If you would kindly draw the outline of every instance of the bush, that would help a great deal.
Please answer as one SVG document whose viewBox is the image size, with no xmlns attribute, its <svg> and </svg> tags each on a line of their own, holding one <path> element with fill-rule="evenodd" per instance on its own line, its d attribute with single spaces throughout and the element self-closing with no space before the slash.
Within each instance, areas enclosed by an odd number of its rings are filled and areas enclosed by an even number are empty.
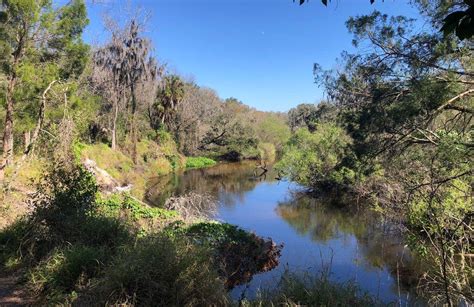
<svg viewBox="0 0 474 307">
<path fill-rule="evenodd" d="M 89 246 L 105 246 L 111 250 L 126 242 L 131 236 L 125 224 L 120 222 L 117 218 L 107 217 L 99 213 L 96 199 L 97 187 L 91 174 L 77 166 L 63 166 L 59 165 L 46 175 L 44 181 L 40 186 L 35 201 L 35 209 L 32 214 L 19 220 L 0 233 L 0 243 L 2 247 L 1 264 L 5 267 L 10 267 L 15 263 L 19 265 L 31 266 L 43 260 L 55 249 L 60 249 L 71 244 L 79 244 Z"/>
<path fill-rule="evenodd" d="M 266 161 L 270 163 L 274 162 L 276 158 L 276 150 L 275 145 L 274 145 L 271 143 L 260 143 L 258 146 L 258 148 L 260 152 L 260 159 Z"/>
<path fill-rule="evenodd" d="M 116 258 L 106 271 L 98 290 L 104 301 L 115 304 L 128 304 L 146 306 L 198 306 L 223 305 L 227 303 L 223 282 L 219 278 L 216 271 L 212 269 L 208 249 L 191 244 L 182 238 L 172 238 L 162 235 L 156 235 L 141 239 L 134 247 L 127 250 Z"/>
<path fill-rule="evenodd" d="M 24 244 L 25 237 L 27 236 L 31 229 L 31 224 L 27 218 L 21 218 L 0 232 L 0 264 L 3 270 L 9 270 L 16 269 L 17 266 L 21 264 L 23 254 L 26 256 L 30 253 L 27 248 L 21 247 L 25 245 Z"/>
<path fill-rule="evenodd" d="M 356 175 L 354 171 L 342 165 L 343 160 L 347 153 L 351 140 L 342 128 L 330 123 L 324 124 L 316 124 L 315 132 L 311 132 L 304 128 L 297 130 L 286 145 L 282 159 L 277 163 L 276 168 L 290 179 L 311 187 L 320 186 L 327 186 L 345 184 L 353 182 Z"/>
<path fill-rule="evenodd" d="M 216 161 L 213 160 L 209 158 L 203 157 L 188 157 L 186 161 L 186 168 L 200 168 L 212 166 L 216 164 Z"/>
</svg>

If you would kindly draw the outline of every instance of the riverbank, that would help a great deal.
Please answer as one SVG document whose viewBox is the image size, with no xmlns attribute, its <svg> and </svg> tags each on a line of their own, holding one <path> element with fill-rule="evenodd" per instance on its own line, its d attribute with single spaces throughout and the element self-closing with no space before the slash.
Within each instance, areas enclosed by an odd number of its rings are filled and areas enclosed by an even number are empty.
<svg viewBox="0 0 474 307">
<path fill-rule="evenodd" d="M 92 174 L 77 165 L 66 168 L 59 167 L 52 169 L 40 188 L 38 196 L 34 202 L 35 208 L 30 215 L 19 219 L 0 233 L 1 263 L 4 272 L 9 272 L 10 276 L 20 273 L 23 286 L 39 305 L 43 302 L 63 304 L 99 301 L 121 303 L 126 303 L 132 297 L 142 304 L 164 299 L 170 303 L 220 304 L 227 301 L 226 290 L 244 282 L 258 272 L 272 269 L 278 262 L 280 248 L 268 239 L 263 239 L 231 225 L 209 221 L 203 212 L 195 211 L 191 217 L 188 210 L 185 220 L 180 210 L 198 202 L 210 202 L 201 206 L 211 207 L 211 200 L 192 195 L 175 199 L 167 207 L 176 209 L 152 208 L 125 194 L 100 195 Z M 202 285 L 194 284 L 196 280 L 205 281 Z M 165 283 L 156 288 L 155 282 Z"/>
<path fill-rule="evenodd" d="M 65 170 L 55 168 L 44 183 L 43 195 L 38 199 L 30 216 L 18 220 L 0 233 L 1 263 L 4 272 L 9 272 L 10 276 L 21 275 L 11 289 L 23 289 L 22 297 L 37 304 L 47 303 L 68 304 L 96 304 L 104 305 L 117 303 L 147 305 L 163 302 L 167 305 L 198 304 L 233 305 L 236 299 L 229 296 L 228 289 L 236 289 L 249 282 L 257 273 L 270 271 L 279 264 L 279 259 L 282 248 L 272 240 L 224 222 L 219 223 L 206 221 L 213 203 L 207 199 L 191 199 L 192 195 L 176 195 L 172 201 L 176 205 L 168 204 L 166 208 L 150 207 L 123 193 L 104 195 L 97 194 L 98 188 L 91 174 L 80 168 Z M 298 302 L 305 304 L 327 304 L 336 300 L 362 306 L 369 301 L 375 300 L 353 283 L 338 283 L 327 279 L 317 278 L 302 292 L 294 292 L 292 285 L 305 285 L 306 277 L 294 275 L 283 275 L 280 280 L 285 281 L 279 289 L 272 288 L 264 291 L 267 295 L 244 300 L 242 304 L 251 305 Z M 253 165 L 249 161 L 244 172 L 236 172 L 236 164 L 224 164 L 213 168 L 193 170 L 187 173 L 206 172 L 217 175 L 222 167 L 227 170 L 225 175 L 230 178 L 236 175 L 243 181 L 256 182 L 246 175 Z M 187 208 L 200 201 L 202 210 L 184 221 L 180 208 Z"/>
</svg>

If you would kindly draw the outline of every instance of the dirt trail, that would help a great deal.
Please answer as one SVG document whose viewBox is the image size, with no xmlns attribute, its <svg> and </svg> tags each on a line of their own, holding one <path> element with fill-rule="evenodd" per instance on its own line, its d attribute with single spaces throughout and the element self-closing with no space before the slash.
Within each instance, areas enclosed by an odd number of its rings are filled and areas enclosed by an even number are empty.
<svg viewBox="0 0 474 307">
<path fill-rule="evenodd" d="M 24 286 L 18 284 L 18 276 L 0 276 L 0 307 L 9 306 L 30 306 L 33 301 L 26 291 Z"/>
</svg>

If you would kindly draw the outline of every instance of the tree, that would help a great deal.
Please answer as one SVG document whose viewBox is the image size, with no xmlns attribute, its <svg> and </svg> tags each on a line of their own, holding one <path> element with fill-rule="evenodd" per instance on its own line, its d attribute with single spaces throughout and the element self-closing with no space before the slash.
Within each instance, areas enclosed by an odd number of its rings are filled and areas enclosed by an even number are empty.
<svg viewBox="0 0 474 307">
<path fill-rule="evenodd" d="M 290 128 L 294 131 L 299 128 L 305 127 L 312 132 L 314 131 L 317 123 L 320 122 L 327 122 L 333 120 L 336 114 L 336 110 L 335 106 L 326 102 L 321 102 L 317 105 L 313 104 L 301 104 L 296 107 L 291 109 L 288 113 L 288 121 Z"/>
<path fill-rule="evenodd" d="M 178 106 L 182 101 L 185 95 L 185 87 L 184 83 L 179 76 L 175 75 L 169 75 L 164 77 L 162 86 L 157 93 L 155 101 L 149 113 L 149 117 L 151 122 L 152 128 L 158 129 L 160 125 L 165 125 L 169 128 L 173 120 L 174 114 Z M 159 124 L 156 122 L 155 117 L 159 118 Z"/>
<path fill-rule="evenodd" d="M 473 155 L 474 144 L 472 140 L 474 91 L 473 52 L 471 42 L 452 36 L 446 36 L 429 26 L 420 31 L 415 28 L 412 20 L 402 16 L 390 17 L 375 11 L 370 15 L 350 18 L 347 23 L 348 29 L 354 36 L 354 47 L 364 47 L 364 54 L 344 54 L 345 69 L 334 72 L 321 72 L 316 65 L 317 81 L 324 84 L 331 100 L 335 102 L 339 109 L 341 123 L 353 140 L 352 150 L 355 156 L 342 160 L 342 166 L 363 165 L 362 174 L 382 182 L 378 189 L 368 182 L 370 194 L 389 194 L 376 200 L 393 216 L 403 214 L 405 230 L 409 233 L 411 247 L 432 264 L 434 269 L 426 274 L 427 282 L 422 284 L 426 291 L 443 295 L 430 295 L 435 302 L 451 306 L 466 299 L 473 299 L 468 275 L 472 272 L 466 256 L 469 251 L 472 219 L 474 212 L 472 205 Z M 430 18 L 440 18 L 441 14 L 431 11 Z M 383 177 L 377 176 L 377 168 L 383 167 Z M 440 20 L 432 19 L 431 23 L 434 27 Z M 390 193 L 386 193 L 386 187 L 390 187 Z"/>
<path fill-rule="evenodd" d="M 177 106 L 175 112 L 173 112 L 173 119 L 167 125 L 168 128 L 174 135 L 181 152 L 187 155 L 197 155 L 201 142 L 204 136 L 210 128 L 213 118 L 222 112 L 222 103 L 220 99 L 212 89 L 200 87 L 193 83 L 188 82 L 184 84 L 184 96 L 182 100 Z M 157 120 L 160 117 L 156 116 Z"/>
<path fill-rule="evenodd" d="M 347 146 L 350 144 L 351 140 L 344 130 L 333 123 L 325 123 L 323 124 L 315 124 L 316 128 L 314 132 L 310 132 L 306 127 L 298 129 L 291 137 L 285 149 L 285 152 L 282 158 L 277 164 L 277 169 L 290 179 L 301 183 L 313 188 L 318 187 L 324 187 L 347 183 L 354 178 L 354 173 L 350 170 L 342 165 L 343 160 Z"/>
<path fill-rule="evenodd" d="M 149 93 L 149 97 L 143 97 L 144 92 L 138 93 L 139 88 L 143 89 L 145 83 L 149 82 L 154 83 L 159 79 L 162 70 L 158 66 L 154 58 L 150 55 L 151 51 L 151 42 L 142 36 L 143 26 L 138 22 L 137 18 L 132 18 L 122 30 L 117 27 L 112 28 L 112 36 L 111 40 L 108 44 L 97 51 L 94 58 L 98 73 L 104 75 L 106 82 L 101 84 L 104 86 L 105 93 L 112 93 L 111 98 L 114 110 L 112 132 L 112 146 L 116 147 L 116 123 L 119 111 L 119 104 L 121 99 L 124 99 L 130 113 L 129 119 L 132 144 L 132 158 L 135 163 L 137 162 L 137 142 L 138 134 L 136 122 L 137 112 L 140 106 L 145 104 L 145 100 L 153 99 L 154 93 Z M 111 80 L 107 81 L 110 76 Z"/>
<path fill-rule="evenodd" d="M 81 39 L 82 30 L 88 24 L 85 5 L 82 0 L 75 0 L 62 7 L 54 9 L 50 1 L 21 0 L 3 0 L 2 4 L 5 11 L 2 15 L 0 28 L 2 50 L 0 62 L 0 67 L 6 78 L 7 83 L 5 97 L 6 112 L 3 133 L 3 156 L 0 165 L 0 179 L 3 179 L 6 166 L 12 163 L 14 151 L 14 122 L 16 115 L 15 109 L 19 101 L 27 101 L 38 104 L 38 96 L 55 80 L 63 80 L 76 76 L 82 72 L 86 62 L 88 49 Z"/>
<path fill-rule="evenodd" d="M 126 102 L 125 96 L 126 98 L 127 85 L 120 76 L 121 72 L 120 68 L 123 60 L 122 58 L 124 53 L 120 30 L 112 25 L 109 25 L 109 30 L 112 36 L 110 40 L 107 44 L 96 51 L 93 56 L 94 67 L 92 75 L 92 83 L 104 100 L 111 105 L 113 114 L 112 117 L 111 140 L 111 148 L 115 150 L 117 145 L 117 122 L 121 109 Z"/>
<path fill-rule="evenodd" d="M 451 1 L 435 0 L 437 8 L 445 8 L 443 16 L 445 16 L 440 25 L 440 31 L 446 35 L 455 34 L 460 40 L 469 39 L 474 35 L 474 1 L 470 0 L 456 1 Z M 418 4 L 425 8 L 429 6 L 432 1 L 417 0 Z M 331 0 L 320 0 L 326 7 Z M 310 0 L 298 0 L 300 6 L 304 4 Z M 369 0 L 372 5 L 376 0 Z M 293 0 L 294 3 L 297 0 Z"/>
</svg>

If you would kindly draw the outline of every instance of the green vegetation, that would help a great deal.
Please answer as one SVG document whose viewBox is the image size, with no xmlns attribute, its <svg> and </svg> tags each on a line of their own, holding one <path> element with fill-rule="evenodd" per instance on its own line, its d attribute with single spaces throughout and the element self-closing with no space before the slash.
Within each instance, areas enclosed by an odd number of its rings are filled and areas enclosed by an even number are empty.
<svg viewBox="0 0 474 307">
<path fill-rule="evenodd" d="M 437 0 L 435 5 L 444 9 L 442 12 L 438 12 L 439 15 L 444 15 L 449 14 L 442 20 L 442 25 L 439 30 L 446 35 L 455 34 L 460 40 L 469 39 L 474 35 L 474 22 L 473 18 L 474 4 L 470 1 L 465 1 L 461 2 L 456 5 L 452 5 L 441 0 Z M 331 0 L 321 0 L 323 5 L 327 6 Z M 300 6 L 310 0 L 298 0 Z M 420 1 L 422 6 L 429 6 L 428 2 Z M 372 5 L 376 0 L 369 0 Z M 292 1 L 296 3 L 296 0 Z"/>
<path fill-rule="evenodd" d="M 81 35 L 88 23 L 85 0 L 66 1 L 2 0 L 0 18 L 0 126 L 3 134 L 0 167 L 0 263 L 4 272 L 18 272 L 42 304 L 99 304 L 148 305 L 159 300 L 164 305 L 230 305 L 227 290 L 278 264 L 279 246 L 231 225 L 208 222 L 184 225 L 184 213 L 144 205 L 148 179 L 187 168 L 208 167 L 219 161 L 261 160 L 261 168 L 281 157 L 276 166 L 280 176 L 299 182 L 319 194 L 338 194 L 345 203 L 363 203 L 383 214 L 388 220 L 399 221 L 411 250 L 424 260 L 427 268 L 419 282 L 418 291 L 433 304 L 464 305 L 474 301 L 472 267 L 474 152 L 473 134 L 474 94 L 472 32 L 473 1 L 412 1 L 424 18 L 423 26 L 406 16 L 389 16 L 378 12 L 350 18 L 345 25 L 353 36 L 354 54 L 343 53 L 337 70 L 324 71 L 317 63 L 314 68 L 316 82 L 323 86 L 329 101 L 300 105 L 286 113 L 256 111 L 235 98 L 221 99 L 212 89 L 201 87 L 167 70 L 154 54 L 139 12 L 127 20 L 107 21 L 108 39 L 95 49 L 84 43 Z M 262 298 L 244 304 L 372 305 L 378 303 L 362 293 L 352 284 L 333 284 L 324 277 L 314 278 L 287 273 L 276 290 L 262 292 Z M 304 217 L 291 217 L 291 209 L 281 207 L 280 214 L 305 222 Z"/>
<path fill-rule="evenodd" d="M 332 184 L 349 184 L 354 182 L 355 176 L 355 171 L 341 165 L 351 141 L 350 137 L 347 135 L 343 129 L 333 124 L 316 124 L 313 133 L 304 128 L 298 129 L 290 139 L 285 149 L 285 152 L 282 158 L 278 163 L 276 167 L 281 170 L 291 179 L 312 187 L 323 186 L 328 186 Z"/>
<path fill-rule="evenodd" d="M 407 243 L 428 266 L 418 287 L 419 293 L 428 298 L 430 303 L 453 305 L 473 300 L 472 285 L 472 219 L 474 212 L 472 187 L 474 158 L 473 149 L 473 56 L 470 41 L 463 33 L 441 33 L 432 27 L 418 29 L 412 20 L 403 16 L 391 17 L 376 11 L 369 15 L 350 18 L 345 25 L 353 35 L 354 48 L 363 48 L 364 52 L 343 55 L 344 70 L 324 71 L 319 65 L 315 65 L 316 81 L 326 88 L 331 103 L 317 105 L 301 105 L 289 112 L 289 123 L 294 132 L 286 146 L 281 160 L 277 166 L 282 174 L 305 185 L 321 194 L 344 191 L 340 196 L 353 199 L 352 204 L 363 200 L 389 219 L 401 221 L 401 226 L 407 234 Z M 437 2 L 416 1 L 430 25 L 438 26 L 454 6 Z"/>
<path fill-rule="evenodd" d="M 280 150 L 289 135 L 285 114 L 257 111 L 232 98 L 223 100 L 214 93 L 167 71 L 152 55 L 151 41 L 144 35 L 146 30 L 138 13 L 124 22 L 109 21 L 106 26 L 110 36 L 104 44 L 93 49 L 82 41 L 82 33 L 88 22 L 85 1 L 75 0 L 59 5 L 50 1 L 6 0 L 1 3 L 0 30 L 0 87 L 6 94 L 0 96 L 0 125 L 3 134 L 0 167 L 0 227 L 0 264 L 3 271 L 19 275 L 41 304 L 149 304 L 159 299 L 163 305 L 222 305 L 228 303 L 227 289 L 248 280 L 253 274 L 276 266 L 279 248 L 256 236 L 226 224 L 199 224 L 195 226 L 177 222 L 186 218 L 177 211 L 151 207 L 144 203 L 147 182 L 152 178 L 187 168 L 214 166 L 215 160 L 263 159 L 274 160 L 276 148 Z M 33 211 L 26 214 L 30 208 L 25 203 L 32 203 Z M 228 268 L 220 267 L 226 261 Z"/>
<path fill-rule="evenodd" d="M 134 247 L 128 248 L 116 258 L 104 273 L 104 278 L 98 286 L 99 296 L 115 304 L 120 304 L 149 306 L 153 305 L 166 306 L 224 305 L 228 300 L 223 284 L 209 260 L 209 251 L 205 248 L 199 247 L 182 238 L 171 238 L 161 235 L 155 235 L 139 240 Z"/>
<path fill-rule="evenodd" d="M 212 166 L 216 164 L 216 161 L 213 160 L 209 158 L 203 157 L 188 157 L 186 160 L 186 168 L 200 168 Z"/>
<path fill-rule="evenodd" d="M 279 248 L 262 239 L 235 226 L 213 222 L 204 222 L 188 225 L 181 221 L 178 212 L 157 208 L 149 208 L 127 195 L 113 195 L 106 197 L 97 194 L 97 186 L 92 175 L 81 167 L 74 165 L 54 165 L 39 187 L 33 213 L 17 221 L 0 232 L 0 264 L 3 271 L 22 271 L 28 288 L 44 302 L 60 304 L 76 303 L 81 304 L 129 304 L 149 305 L 158 300 L 163 305 L 221 305 L 229 303 L 226 288 L 247 281 L 253 274 L 266 269 L 279 262 L 272 257 L 279 255 Z"/>
<path fill-rule="evenodd" d="M 286 270 L 279 280 L 277 289 L 267 290 L 262 290 L 254 301 L 243 301 L 242 306 L 383 306 L 383 304 L 367 294 L 362 292 L 355 283 L 351 282 L 343 283 L 337 283 L 331 282 L 328 278 L 328 274 L 323 273 L 318 276 L 311 275 L 307 273 L 292 273 Z"/>
</svg>

